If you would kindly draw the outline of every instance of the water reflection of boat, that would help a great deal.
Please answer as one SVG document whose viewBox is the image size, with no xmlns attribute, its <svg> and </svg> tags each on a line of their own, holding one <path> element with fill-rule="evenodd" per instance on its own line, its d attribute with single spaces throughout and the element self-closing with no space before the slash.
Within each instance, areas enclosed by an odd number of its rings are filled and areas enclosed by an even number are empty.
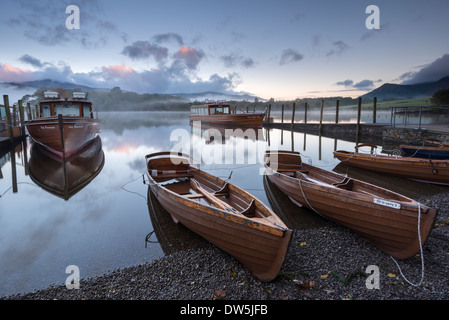
<svg viewBox="0 0 449 320">
<path fill-rule="evenodd" d="M 167 152 L 146 155 L 147 165 L 147 173 L 151 190 L 156 196 L 162 206 L 168 211 L 175 222 L 180 222 L 188 228 L 236 258 L 258 278 L 262 281 L 271 281 L 276 277 L 284 261 L 291 236 L 291 230 L 262 202 L 244 190 L 230 183 L 224 181 L 203 171 L 190 166 L 189 157 L 185 155 Z"/>
<path fill-rule="evenodd" d="M 66 200 L 70 198 L 91 182 L 99 173 L 103 167 L 105 158 L 100 137 L 97 137 L 87 145 L 76 153 L 65 159 L 59 158 L 37 143 L 33 143 L 31 150 L 31 157 L 29 161 L 29 170 L 30 176 L 35 183 L 47 191 Z"/>
<path fill-rule="evenodd" d="M 281 151 L 267 151 L 265 165 L 270 180 L 282 191 L 301 205 L 306 207 L 329 219 L 339 223 L 355 231 L 363 238 L 395 258 L 408 258 L 419 251 L 421 243 L 425 242 L 433 226 L 437 212 L 437 209 L 427 207 L 410 198 L 386 189 L 303 163 L 299 152 Z"/>
<path fill-rule="evenodd" d="M 254 142 L 258 140 L 259 138 L 263 139 L 263 134 L 260 128 L 237 127 L 229 128 L 224 126 L 207 124 L 209 123 L 197 122 L 200 124 L 191 123 L 191 128 L 192 134 L 203 139 L 207 145 L 208 144 L 215 142 L 226 144 L 232 137 L 239 139 L 248 140 Z"/>
<path fill-rule="evenodd" d="M 418 158 L 397 156 L 381 155 L 373 153 L 373 149 L 377 147 L 374 145 L 357 145 L 355 152 L 352 152 L 341 150 L 334 151 L 334 156 L 347 164 L 369 170 L 408 178 L 431 183 L 445 184 L 449 185 L 449 160 L 435 160 L 422 158 Z M 363 147 L 364 146 L 371 146 L 371 154 L 358 152 L 358 148 Z"/>
<path fill-rule="evenodd" d="M 71 100 L 65 99 L 59 99 L 59 94 L 55 92 L 46 92 L 44 95 L 45 99 L 39 103 L 39 117 L 35 119 L 27 121 L 25 124 L 30 135 L 34 141 L 42 145 L 61 157 L 67 157 L 79 150 L 90 141 L 96 137 L 100 131 L 100 126 L 101 120 L 94 119 L 91 102 L 87 101 L 87 94 L 80 92 L 74 92 L 74 96 Z"/>
<path fill-rule="evenodd" d="M 229 103 L 223 102 L 211 102 L 203 105 L 195 105 L 191 107 L 190 121 L 201 121 L 204 123 L 215 125 L 220 125 L 228 128 L 237 127 L 243 128 L 244 127 L 250 127 L 261 128 L 262 126 L 265 113 L 259 112 L 250 112 L 232 113 Z"/>
<path fill-rule="evenodd" d="M 149 186 L 147 195 L 149 214 L 153 229 L 154 235 L 151 236 L 148 242 L 151 242 L 155 236 L 164 253 L 167 254 L 188 249 L 206 247 L 207 241 L 195 233 L 189 230 L 181 224 L 175 224 L 169 213 L 163 208 Z"/>
</svg>

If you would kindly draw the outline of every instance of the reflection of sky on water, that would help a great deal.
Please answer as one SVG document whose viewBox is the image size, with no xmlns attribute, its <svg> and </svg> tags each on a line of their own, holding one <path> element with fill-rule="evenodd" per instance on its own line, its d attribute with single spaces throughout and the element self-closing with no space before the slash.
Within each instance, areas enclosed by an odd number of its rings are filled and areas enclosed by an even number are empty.
<svg viewBox="0 0 449 320">
<path fill-rule="evenodd" d="M 0 295 L 31 291 L 53 284 L 63 284 L 68 276 L 65 272 L 67 265 L 78 265 L 82 277 L 95 276 L 114 269 L 150 261 L 164 254 L 158 244 L 152 244 L 145 248 L 145 237 L 152 229 L 146 201 L 148 186 L 142 183 L 142 175 L 145 169 L 145 155 L 149 153 L 170 150 L 181 141 L 171 136 L 173 132 L 184 132 L 188 137 L 179 146 L 201 151 L 202 159 L 201 168 L 226 180 L 231 175 L 231 182 L 247 190 L 269 205 L 263 186 L 263 155 L 270 142 L 270 147 L 291 150 L 291 132 L 284 131 L 281 145 L 281 130 L 271 130 L 269 136 L 264 128 L 259 138 L 246 140 L 238 137 L 229 137 L 220 142 L 207 143 L 197 135 L 192 135 L 187 115 L 176 116 L 172 113 L 162 114 L 158 123 L 152 116 L 150 125 L 143 125 L 150 114 L 141 113 L 135 117 L 140 121 L 138 125 L 128 119 L 121 119 L 122 113 L 108 114 L 101 133 L 105 162 L 103 169 L 93 181 L 67 201 L 62 200 L 37 186 L 24 172 L 23 159 L 17 159 L 17 170 L 18 192 L 14 193 L 10 189 L 12 177 L 10 160 L 2 166 L 3 177 L 0 181 L 0 194 L 5 193 L 0 199 Z M 321 138 L 321 161 L 318 136 L 306 135 L 306 150 L 304 151 L 304 134 L 294 132 L 294 149 L 303 153 L 312 160 L 313 164 L 331 170 L 339 162 L 332 156 L 335 140 L 327 138 Z M 338 141 L 338 148 L 353 150 L 354 143 Z M 210 162 L 221 157 L 221 163 Z M 232 157 L 233 163 L 228 162 Z"/>
</svg>

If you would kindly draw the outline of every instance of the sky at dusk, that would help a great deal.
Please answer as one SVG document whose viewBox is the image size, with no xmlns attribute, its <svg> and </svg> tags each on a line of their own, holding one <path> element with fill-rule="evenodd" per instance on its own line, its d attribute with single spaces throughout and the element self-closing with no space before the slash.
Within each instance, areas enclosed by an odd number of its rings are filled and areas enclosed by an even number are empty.
<svg viewBox="0 0 449 320">
<path fill-rule="evenodd" d="M 291 1 L 277 0 L 228 0 L 224 1 L 182 0 L 155 1 L 133 0 L 122 1 L 116 0 L 1 0 L 0 21 L 0 82 L 16 82 L 49 79 L 100 88 L 120 88 L 141 93 L 194 93 L 210 91 L 225 92 L 245 92 L 267 99 L 292 99 L 306 97 L 348 96 L 356 97 L 387 83 L 406 84 L 435 81 L 449 74 L 449 0 L 390 0 L 386 1 L 342 0 Z M 80 10 L 79 29 L 68 29 L 66 23 L 72 12 L 65 13 L 68 5 L 76 5 Z M 373 16 L 365 11 L 370 4 L 379 7 L 379 29 L 367 29 L 366 20 Z"/>
</svg>

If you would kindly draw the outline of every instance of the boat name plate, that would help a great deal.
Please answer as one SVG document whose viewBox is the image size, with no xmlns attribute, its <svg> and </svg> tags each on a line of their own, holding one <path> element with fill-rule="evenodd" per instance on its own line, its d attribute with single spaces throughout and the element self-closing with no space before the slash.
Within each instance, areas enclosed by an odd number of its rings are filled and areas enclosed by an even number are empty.
<svg viewBox="0 0 449 320">
<path fill-rule="evenodd" d="M 400 204 L 393 202 L 381 199 L 375 198 L 373 199 L 373 203 L 378 204 L 384 206 L 390 207 L 395 209 L 399 209 L 401 208 Z"/>
</svg>

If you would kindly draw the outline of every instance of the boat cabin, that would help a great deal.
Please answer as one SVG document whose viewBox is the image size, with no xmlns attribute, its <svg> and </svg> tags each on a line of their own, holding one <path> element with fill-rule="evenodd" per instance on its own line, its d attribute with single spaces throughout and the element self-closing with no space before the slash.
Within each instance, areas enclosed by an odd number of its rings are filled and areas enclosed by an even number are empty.
<svg viewBox="0 0 449 320">
<path fill-rule="evenodd" d="M 191 114 L 204 115 L 216 115 L 229 114 L 231 113 L 230 106 L 229 104 L 225 103 L 210 103 L 206 105 L 191 106 Z"/>
<path fill-rule="evenodd" d="M 55 92 L 48 92 L 44 92 L 44 100 L 40 102 L 39 115 L 41 117 L 45 117 L 56 116 L 60 114 L 64 116 L 84 117 L 93 119 L 94 118 L 92 110 L 92 106 L 91 102 L 87 101 L 87 93 L 83 92 L 74 92 L 72 99 L 60 99 L 59 93 Z"/>
</svg>

